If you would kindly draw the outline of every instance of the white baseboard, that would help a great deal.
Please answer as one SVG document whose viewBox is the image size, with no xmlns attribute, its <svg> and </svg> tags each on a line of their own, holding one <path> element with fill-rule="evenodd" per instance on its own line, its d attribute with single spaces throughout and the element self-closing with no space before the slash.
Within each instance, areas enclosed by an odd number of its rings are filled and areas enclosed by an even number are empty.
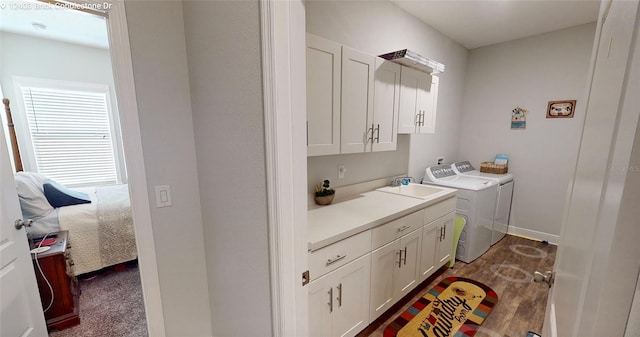
<svg viewBox="0 0 640 337">
<path fill-rule="evenodd" d="M 512 235 L 519 236 L 530 239 L 541 241 L 546 241 L 551 244 L 557 245 L 559 241 L 559 235 L 554 235 L 538 231 L 522 228 L 511 226 L 509 226 L 508 230 L 508 234 Z"/>
</svg>

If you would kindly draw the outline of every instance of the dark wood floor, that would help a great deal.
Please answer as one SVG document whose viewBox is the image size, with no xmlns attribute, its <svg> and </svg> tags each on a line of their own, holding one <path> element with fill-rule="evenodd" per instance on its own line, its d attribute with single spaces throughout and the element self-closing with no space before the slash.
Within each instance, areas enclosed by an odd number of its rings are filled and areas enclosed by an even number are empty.
<svg viewBox="0 0 640 337">
<path fill-rule="evenodd" d="M 457 261 L 454 268 L 443 268 L 419 286 L 403 300 L 384 314 L 361 333 L 357 337 L 381 337 L 385 327 L 394 319 L 425 293 L 443 279 L 450 276 L 459 276 L 473 279 L 483 283 L 492 288 L 498 294 L 499 300 L 475 337 L 525 337 L 528 331 L 541 333 L 548 294 L 548 288 L 545 284 L 533 283 L 532 276 L 535 270 L 543 272 L 553 268 L 556 250 L 556 246 L 546 244 L 518 237 L 507 235 L 480 258 L 469 264 Z"/>
</svg>

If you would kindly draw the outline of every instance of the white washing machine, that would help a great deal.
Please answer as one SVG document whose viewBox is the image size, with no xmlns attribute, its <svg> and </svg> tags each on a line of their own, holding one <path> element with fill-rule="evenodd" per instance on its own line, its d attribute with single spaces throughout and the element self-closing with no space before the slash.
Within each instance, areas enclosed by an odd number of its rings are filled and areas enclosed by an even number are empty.
<svg viewBox="0 0 640 337">
<path fill-rule="evenodd" d="M 508 231 L 514 184 L 514 179 L 513 175 L 509 173 L 501 174 L 484 173 L 474 168 L 469 161 L 462 161 L 450 165 L 457 174 L 490 180 L 498 182 L 496 193 L 496 204 L 491 245 L 493 245 L 503 238 Z"/>
<path fill-rule="evenodd" d="M 457 199 L 456 214 L 465 218 L 466 224 L 460 236 L 456 252 L 456 258 L 466 263 L 471 262 L 482 255 L 490 248 L 493 229 L 493 218 L 496 202 L 495 193 L 499 182 L 470 176 L 457 175 L 449 165 L 440 165 L 427 168 L 423 183 L 443 186 L 457 189 Z"/>
</svg>

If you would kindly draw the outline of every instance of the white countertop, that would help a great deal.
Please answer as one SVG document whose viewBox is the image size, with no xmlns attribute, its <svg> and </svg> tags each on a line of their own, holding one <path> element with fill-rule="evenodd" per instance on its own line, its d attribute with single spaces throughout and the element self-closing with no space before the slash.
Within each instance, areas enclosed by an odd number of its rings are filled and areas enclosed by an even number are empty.
<svg viewBox="0 0 640 337">
<path fill-rule="evenodd" d="M 338 241 L 409 214 L 439 202 L 455 196 L 456 190 L 448 189 L 448 193 L 440 193 L 431 199 L 423 199 L 378 191 L 366 192 L 349 200 L 308 211 L 308 250 L 313 251 L 329 245 Z"/>
</svg>

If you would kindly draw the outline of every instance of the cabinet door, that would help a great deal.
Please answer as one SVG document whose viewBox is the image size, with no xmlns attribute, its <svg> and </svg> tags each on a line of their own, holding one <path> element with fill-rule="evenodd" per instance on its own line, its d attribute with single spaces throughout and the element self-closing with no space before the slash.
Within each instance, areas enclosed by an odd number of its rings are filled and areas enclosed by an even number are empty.
<svg viewBox="0 0 640 337">
<path fill-rule="evenodd" d="M 450 261 L 453 247 L 453 232 L 454 228 L 455 212 L 452 212 L 442 218 L 440 226 L 443 230 L 442 238 L 439 243 L 438 254 L 438 261 L 437 266 L 438 268 Z"/>
<path fill-rule="evenodd" d="M 331 336 L 338 336 L 349 337 L 354 336 L 366 327 L 369 323 L 369 307 L 370 285 L 371 255 L 370 253 L 330 273 L 334 275 L 334 288 L 333 292 L 334 298 L 333 327 Z"/>
<path fill-rule="evenodd" d="M 398 134 L 410 134 L 416 132 L 417 124 L 417 114 L 418 108 L 417 104 L 418 84 L 418 80 L 420 72 L 414 69 L 403 66 L 401 66 L 401 81 L 399 107 Z"/>
<path fill-rule="evenodd" d="M 325 337 L 332 335 L 332 314 L 335 310 L 335 303 L 332 303 L 333 297 L 333 293 L 332 274 L 330 273 L 315 280 L 309 284 L 309 336 Z"/>
<path fill-rule="evenodd" d="M 396 150 L 397 141 L 398 116 L 400 93 L 400 77 L 401 65 L 380 58 L 376 58 L 374 94 L 373 122 L 374 126 L 374 139 L 372 143 L 372 151 L 385 151 Z"/>
<path fill-rule="evenodd" d="M 307 126 L 307 155 L 311 156 L 335 154 L 340 154 L 340 105 L 341 83 L 341 45 L 331 41 L 307 34 L 306 60 Z"/>
<path fill-rule="evenodd" d="M 388 244 L 375 250 L 371 254 L 371 272 L 370 321 L 373 321 L 388 309 L 396 302 L 395 292 L 394 277 L 401 265 L 399 265 L 400 259 L 399 252 L 399 240 L 395 240 Z"/>
<path fill-rule="evenodd" d="M 341 153 L 358 153 L 366 151 L 366 147 L 372 137 L 373 130 L 372 126 L 374 77 L 375 57 L 347 47 L 343 46 L 342 53 L 342 93 L 341 116 Z"/>
<path fill-rule="evenodd" d="M 438 255 L 440 236 L 440 228 L 436 220 L 427 225 L 423 228 L 422 241 L 419 275 L 419 281 L 421 282 L 430 276 L 437 270 L 436 265 L 436 256 Z"/>
<path fill-rule="evenodd" d="M 401 266 L 398 270 L 398 276 L 396 286 L 396 291 L 398 291 L 396 298 L 400 300 L 404 295 L 417 286 L 419 277 L 418 268 L 421 241 L 422 228 L 400 238 L 400 244 L 399 248 L 402 253 L 402 257 Z"/>
<path fill-rule="evenodd" d="M 417 104 L 420 115 L 421 113 L 418 133 L 435 133 L 435 131 L 437 96 L 439 81 L 438 77 L 423 73 L 418 80 L 418 95 L 417 93 L 418 100 Z"/>
</svg>

